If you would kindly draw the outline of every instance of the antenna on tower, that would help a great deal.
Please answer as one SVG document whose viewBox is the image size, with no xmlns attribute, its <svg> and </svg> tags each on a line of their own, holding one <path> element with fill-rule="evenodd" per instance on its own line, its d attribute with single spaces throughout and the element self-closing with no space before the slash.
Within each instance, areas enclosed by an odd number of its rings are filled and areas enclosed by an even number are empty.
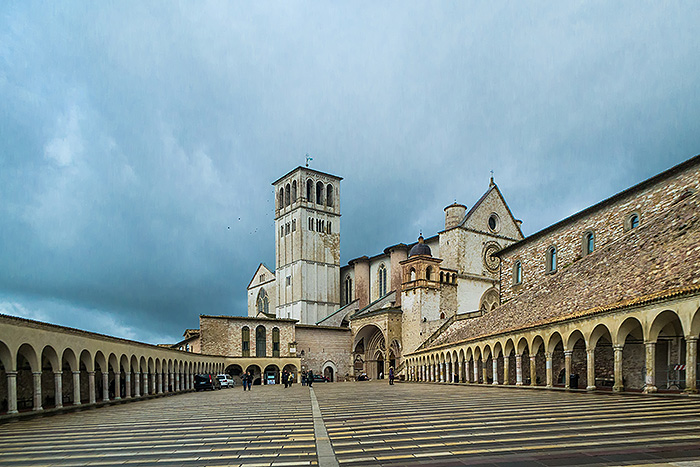
<svg viewBox="0 0 700 467">
<path fill-rule="evenodd" d="M 306 153 L 306 161 L 305 166 L 308 167 L 309 167 L 309 162 L 313 160 L 313 158 L 308 155 L 310 154 Z"/>
<path fill-rule="evenodd" d="M 491 175 L 490 180 L 490 184 L 491 186 L 494 185 L 494 172 L 492 169 L 490 172 Z"/>
</svg>

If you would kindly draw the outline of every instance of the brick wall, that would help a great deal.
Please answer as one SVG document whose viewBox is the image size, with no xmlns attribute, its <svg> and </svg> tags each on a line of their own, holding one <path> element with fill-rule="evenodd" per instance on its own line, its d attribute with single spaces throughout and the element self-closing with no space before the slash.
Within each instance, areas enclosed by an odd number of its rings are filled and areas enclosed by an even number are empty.
<svg viewBox="0 0 700 467">
<path fill-rule="evenodd" d="M 256 357 L 256 328 L 261 325 L 266 328 L 266 357 L 272 357 L 272 343 L 273 329 L 277 327 L 280 331 L 280 357 L 290 356 L 288 344 L 295 341 L 294 320 L 256 319 L 237 317 L 229 317 L 207 316 L 201 315 L 200 320 L 200 330 L 201 350 L 203 354 L 242 357 L 242 330 L 246 325 L 250 331 L 250 357 Z"/>
<path fill-rule="evenodd" d="M 351 361 L 352 333 L 348 328 L 336 328 L 298 325 L 296 328 L 297 354 L 301 359 L 302 369 L 310 369 L 316 374 L 322 374 L 324 364 L 329 361 L 333 363 L 337 370 L 337 380 L 342 380 L 346 374 L 352 375 Z"/>
</svg>

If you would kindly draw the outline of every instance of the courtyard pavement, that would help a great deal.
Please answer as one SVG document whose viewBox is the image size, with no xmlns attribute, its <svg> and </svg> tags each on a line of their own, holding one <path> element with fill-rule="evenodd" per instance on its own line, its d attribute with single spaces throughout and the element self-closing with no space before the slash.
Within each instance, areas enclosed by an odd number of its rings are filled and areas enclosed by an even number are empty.
<svg viewBox="0 0 700 467">
<path fill-rule="evenodd" d="M 359 382 L 351 383 L 315 383 L 313 393 L 306 387 L 258 386 L 248 393 L 237 388 L 211 392 L 184 394 L 64 414 L 8 422 L 0 425 L 0 466 L 50 465 L 63 466 L 104 465 L 210 465 L 281 466 L 320 465 L 363 466 L 374 465 L 447 466 L 470 465 L 655 465 L 700 466 L 700 399 L 692 398 L 578 393 L 470 386 L 407 383 L 390 386 L 385 382 Z"/>
</svg>

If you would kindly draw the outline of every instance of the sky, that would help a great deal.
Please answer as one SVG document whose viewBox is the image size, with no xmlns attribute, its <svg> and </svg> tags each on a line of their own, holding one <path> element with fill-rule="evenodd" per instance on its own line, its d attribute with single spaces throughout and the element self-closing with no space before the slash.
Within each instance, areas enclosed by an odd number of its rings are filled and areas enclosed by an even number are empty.
<svg viewBox="0 0 700 467">
<path fill-rule="evenodd" d="M 185 328 L 198 328 L 198 315 L 246 315 L 246 287 L 260 262 L 274 269 L 274 194 L 271 183 L 312 156 L 311 168 L 341 176 L 341 266 L 357 256 L 378 254 L 387 246 L 436 234 L 444 225 L 444 207 L 456 201 L 471 207 L 488 188 L 490 170 L 526 236 L 700 153 L 700 5 L 696 2 L 585 1 L 549 2 L 293 2 L 57 2 L 0 1 L 0 312 L 150 343 L 178 342 Z"/>
</svg>

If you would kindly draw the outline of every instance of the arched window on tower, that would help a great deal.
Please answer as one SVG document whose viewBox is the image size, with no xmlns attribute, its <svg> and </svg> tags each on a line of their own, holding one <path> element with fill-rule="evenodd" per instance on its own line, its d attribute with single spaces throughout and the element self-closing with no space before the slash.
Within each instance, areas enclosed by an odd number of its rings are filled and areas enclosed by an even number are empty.
<svg viewBox="0 0 700 467">
<path fill-rule="evenodd" d="M 429 265 L 426 269 L 426 280 L 430 281 L 431 279 L 432 281 L 432 267 L 430 266 Z"/>
<path fill-rule="evenodd" d="M 416 272 L 414 268 L 411 268 L 410 271 L 410 281 L 415 281 L 416 279 Z"/>
<path fill-rule="evenodd" d="M 329 183 L 326 188 L 326 202 L 327 206 L 333 206 L 333 186 Z"/>
<path fill-rule="evenodd" d="M 387 279 L 386 268 L 384 264 L 379 265 L 378 274 L 379 297 L 383 297 L 387 292 Z"/>
<path fill-rule="evenodd" d="M 279 328 L 275 327 L 272 332 L 272 356 L 275 357 L 279 357 L 280 355 L 280 333 Z"/>
<path fill-rule="evenodd" d="M 280 209 L 280 210 L 284 208 L 284 188 L 280 188 L 279 194 L 278 205 L 278 209 Z"/>
<path fill-rule="evenodd" d="M 266 290 L 263 288 L 261 288 L 258 295 L 257 302 L 257 313 L 269 313 L 269 299 Z"/>
<path fill-rule="evenodd" d="M 285 188 L 285 207 L 290 205 L 291 201 L 291 191 L 290 184 L 288 183 Z"/>
<path fill-rule="evenodd" d="M 266 330 L 264 326 L 261 325 L 256 328 L 256 357 L 266 357 Z"/>
<path fill-rule="evenodd" d="M 350 276 L 346 276 L 345 281 L 344 294 L 345 304 L 348 304 L 352 302 L 352 280 Z"/>
<path fill-rule="evenodd" d="M 318 183 L 317 181 L 316 192 L 316 203 L 319 204 L 323 204 L 324 185 L 320 180 Z"/>
<path fill-rule="evenodd" d="M 296 201 L 297 197 L 297 183 L 295 179 L 292 183 L 291 202 L 293 203 Z"/>
<path fill-rule="evenodd" d="M 249 357 L 250 355 L 250 332 L 249 328 L 246 326 L 242 328 L 242 356 L 245 357 Z"/>
<path fill-rule="evenodd" d="M 312 202 L 314 201 L 313 194 L 313 181 L 310 179 L 307 180 L 306 189 L 306 198 L 308 202 Z"/>
</svg>

